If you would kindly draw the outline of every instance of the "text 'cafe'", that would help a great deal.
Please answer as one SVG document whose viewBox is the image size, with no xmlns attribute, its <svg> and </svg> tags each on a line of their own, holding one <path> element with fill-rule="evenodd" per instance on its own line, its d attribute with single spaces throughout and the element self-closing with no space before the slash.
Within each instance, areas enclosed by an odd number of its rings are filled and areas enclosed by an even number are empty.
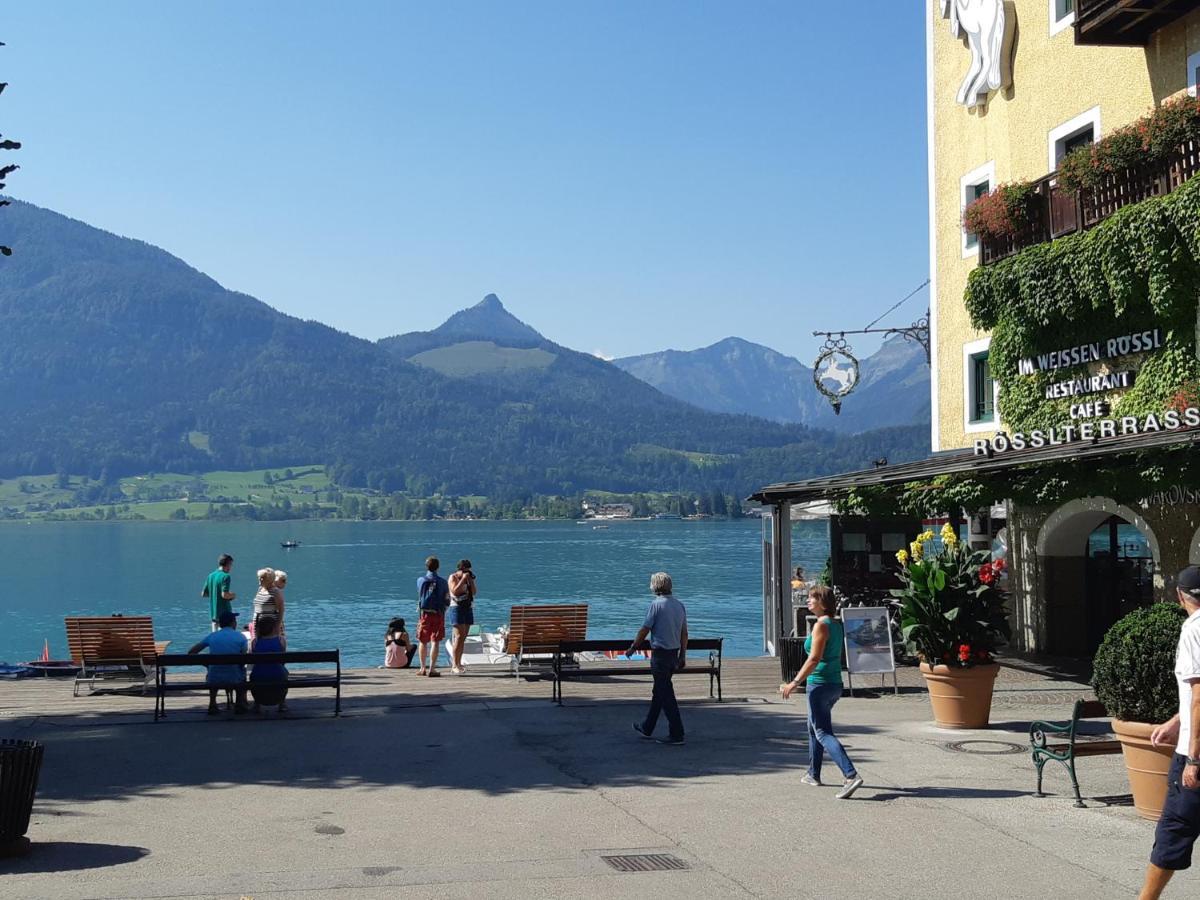
<svg viewBox="0 0 1200 900">
<path fill-rule="evenodd" d="M 791 568 L 790 529 L 792 504 L 833 503 L 838 511 L 830 524 L 833 581 L 847 594 L 881 597 L 896 583 L 893 544 L 913 540 L 931 519 L 949 518 L 974 547 L 1007 555 L 1014 650 L 1066 656 L 1090 657 L 1110 626 L 1129 611 L 1166 596 L 1170 585 L 1162 577 L 1200 560 L 1200 452 L 1200 408 L 1194 395 L 1148 412 L 1123 408 L 1122 400 L 1138 381 L 1139 372 L 1164 346 L 1164 332 L 1156 328 L 1029 356 L 997 378 L 1002 414 L 1006 386 L 1040 399 L 1029 428 L 1014 422 L 965 448 L 917 461 L 835 476 L 763 486 L 752 498 L 765 505 L 763 557 L 766 646 L 787 633 L 792 605 L 787 576 Z M 863 509 L 863 497 L 876 499 L 875 507 Z"/>
</svg>

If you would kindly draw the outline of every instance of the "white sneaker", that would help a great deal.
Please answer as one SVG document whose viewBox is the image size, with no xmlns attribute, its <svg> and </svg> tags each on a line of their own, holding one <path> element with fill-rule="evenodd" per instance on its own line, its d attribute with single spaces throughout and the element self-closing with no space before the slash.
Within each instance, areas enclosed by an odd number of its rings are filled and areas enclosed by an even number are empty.
<svg viewBox="0 0 1200 900">
<path fill-rule="evenodd" d="M 849 799 L 854 793 L 864 782 L 861 776 L 857 775 L 852 778 L 845 779 L 842 787 L 835 795 L 837 799 Z"/>
<path fill-rule="evenodd" d="M 810 774 L 806 772 L 801 776 L 800 781 L 803 784 L 813 786 L 821 786 L 821 782 Z"/>
</svg>

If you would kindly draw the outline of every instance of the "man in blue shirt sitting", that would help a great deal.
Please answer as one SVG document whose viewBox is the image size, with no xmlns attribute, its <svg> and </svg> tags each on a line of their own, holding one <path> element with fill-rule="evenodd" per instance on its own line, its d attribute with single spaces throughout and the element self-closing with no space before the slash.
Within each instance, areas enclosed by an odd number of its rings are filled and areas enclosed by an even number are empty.
<svg viewBox="0 0 1200 900">
<path fill-rule="evenodd" d="M 236 691 L 235 714 L 244 714 L 249 710 L 246 701 L 245 670 L 244 665 L 209 665 L 207 669 L 206 683 L 209 688 L 210 699 L 208 715 L 217 715 L 219 711 L 216 700 L 218 691 L 222 689 Z M 240 654 L 246 653 L 246 639 L 236 630 L 237 614 L 230 610 L 223 610 L 216 621 L 219 627 L 189 649 L 188 654 L 200 654 L 206 647 L 213 655 Z"/>
<path fill-rule="evenodd" d="M 650 587 L 654 597 L 643 624 L 625 655 L 630 656 L 639 649 L 646 638 L 650 637 L 653 690 L 651 704 L 644 722 L 634 723 L 633 728 L 641 737 L 652 738 L 660 712 L 665 713 L 669 728 L 668 737 L 656 739 L 660 743 L 670 745 L 682 745 L 684 741 L 684 729 L 673 686 L 672 678 L 675 671 L 684 668 L 688 636 L 685 607 L 674 597 L 672 579 L 666 572 L 658 572 L 651 577 Z"/>
</svg>

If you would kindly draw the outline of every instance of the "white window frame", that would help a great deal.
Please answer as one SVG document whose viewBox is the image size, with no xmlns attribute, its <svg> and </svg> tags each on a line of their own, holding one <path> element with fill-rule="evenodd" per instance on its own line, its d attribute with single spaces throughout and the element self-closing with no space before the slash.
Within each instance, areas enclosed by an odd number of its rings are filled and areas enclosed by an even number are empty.
<svg viewBox="0 0 1200 900">
<path fill-rule="evenodd" d="M 1101 137 L 1101 118 L 1100 107 L 1097 105 L 1066 122 L 1050 130 L 1048 134 L 1048 172 L 1057 171 L 1059 161 L 1058 148 L 1067 140 L 1073 137 L 1090 126 L 1093 131 L 1093 140 L 1098 141 Z"/>
<path fill-rule="evenodd" d="M 968 231 L 962 223 L 962 217 L 968 204 L 967 192 L 986 180 L 989 186 L 989 190 L 993 190 L 997 187 L 995 175 L 995 161 L 992 160 L 969 172 L 960 179 L 960 225 L 962 258 L 966 259 L 979 254 L 979 240 L 973 245 L 968 245 Z"/>
<path fill-rule="evenodd" d="M 1049 34 L 1052 37 L 1062 31 L 1073 26 L 1076 18 L 1076 11 L 1074 10 L 1059 19 L 1057 16 L 1057 10 L 1058 0 L 1048 0 Z"/>
<path fill-rule="evenodd" d="M 977 355 L 990 350 L 991 336 L 967 343 L 963 347 L 962 361 L 963 371 L 963 424 L 966 433 L 996 432 L 1000 425 L 999 384 L 993 372 L 993 416 L 992 420 L 972 421 L 971 416 L 974 393 L 972 381 L 973 371 L 972 358 Z"/>
<path fill-rule="evenodd" d="M 1188 94 L 1193 97 L 1197 97 L 1197 69 L 1200 68 L 1200 51 L 1190 54 L 1187 58 L 1187 74 Z"/>
</svg>

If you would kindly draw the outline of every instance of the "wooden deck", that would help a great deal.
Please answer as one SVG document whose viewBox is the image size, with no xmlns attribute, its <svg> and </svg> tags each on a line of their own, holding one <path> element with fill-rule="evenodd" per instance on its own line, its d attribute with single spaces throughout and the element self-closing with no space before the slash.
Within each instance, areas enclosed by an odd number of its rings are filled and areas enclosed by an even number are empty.
<svg viewBox="0 0 1200 900">
<path fill-rule="evenodd" d="M 419 677 L 416 670 L 348 669 L 343 671 L 342 700 L 343 717 L 405 707 L 511 705 L 515 703 L 543 703 L 551 707 L 551 681 L 536 674 L 513 677 L 506 667 L 473 667 L 461 677 L 444 670 L 439 678 Z M 0 683 L 0 721 L 38 717 L 62 718 L 85 723 L 112 717 L 141 717 L 150 722 L 153 712 L 153 686 L 144 697 L 136 690 L 73 696 L 71 678 L 32 678 Z M 775 697 L 780 678 L 779 661 L 768 658 L 725 660 L 723 672 L 723 693 L 726 700 Z M 569 681 L 565 688 L 565 704 L 574 705 L 616 700 L 647 700 L 652 682 L 648 674 L 627 677 L 607 677 Z M 333 690 L 315 689 L 294 692 L 288 699 L 292 715 L 333 715 Z M 202 692 L 167 697 L 168 718 L 203 716 L 208 699 Z M 701 674 L 680 676 L 675 680 L 677 696 L 686 701 L 709 701 L 709 678 Z M 170 675 L 176 679 L 201 679 L 200 669 L 194 675 L 189 672 Z"/>
<path fill-rule="evenodd" d="M 416 670 L 352 669 L 343 670 L 342 716 L 370 715 L 408 708 L 486 709 L 528 704 L 552 705 L 552 681 L 537 675 L 512 676 L 506 667 L 474 667 L 462 677 L 446 671 L 435 680 L 418 676 Z M 72 679 L 34 678 L 0 682 L 0 722 L 36 718 L 61 720 L 62 725 L 94 725 L 109 722 L 151 722 L 153 715 L 153 688 L 144 696 L 134 690 L 72 697 Z M 726 702 L 776 700 L 781 675 L 779 661 L 772 658 L 725 658 L 723 669 L 723 695 Z M 651 682 L 648 674 L 625 677 L 573 678 L 564 685 L 564 703 L 569 706 L 617 702 L 645 702 L 650 696 Z M 998 704 L 1006 699 L 1030 702 L 1031 695 L 1044 695 L 1044 702 L 1064 705 L 1063 695 L 1091 695 L 1085 684 L 1003 666 L 996 685 Z M 333 691 L 328 689 L 297 690 L 289 697 L 290 717 L 333 716 Z M 203 718 L 208 699 L 202 692 L 167 697 L 168 721 Z M 676 695 L 684 702 L 709 702 L 709 678 L 694 673 L 675 678 Z M 897 674 L 903 697 L 924 694 L 924 683 L 916 668 L 902 667 Z M 880 676 L 856 676 L 854 686 L 891 695 L 891 679 L 888 675 L 885 688 Z M 194 672 L 172 673 L 172 679 L 202 679 L 199 668 Z"/>
</svg>

